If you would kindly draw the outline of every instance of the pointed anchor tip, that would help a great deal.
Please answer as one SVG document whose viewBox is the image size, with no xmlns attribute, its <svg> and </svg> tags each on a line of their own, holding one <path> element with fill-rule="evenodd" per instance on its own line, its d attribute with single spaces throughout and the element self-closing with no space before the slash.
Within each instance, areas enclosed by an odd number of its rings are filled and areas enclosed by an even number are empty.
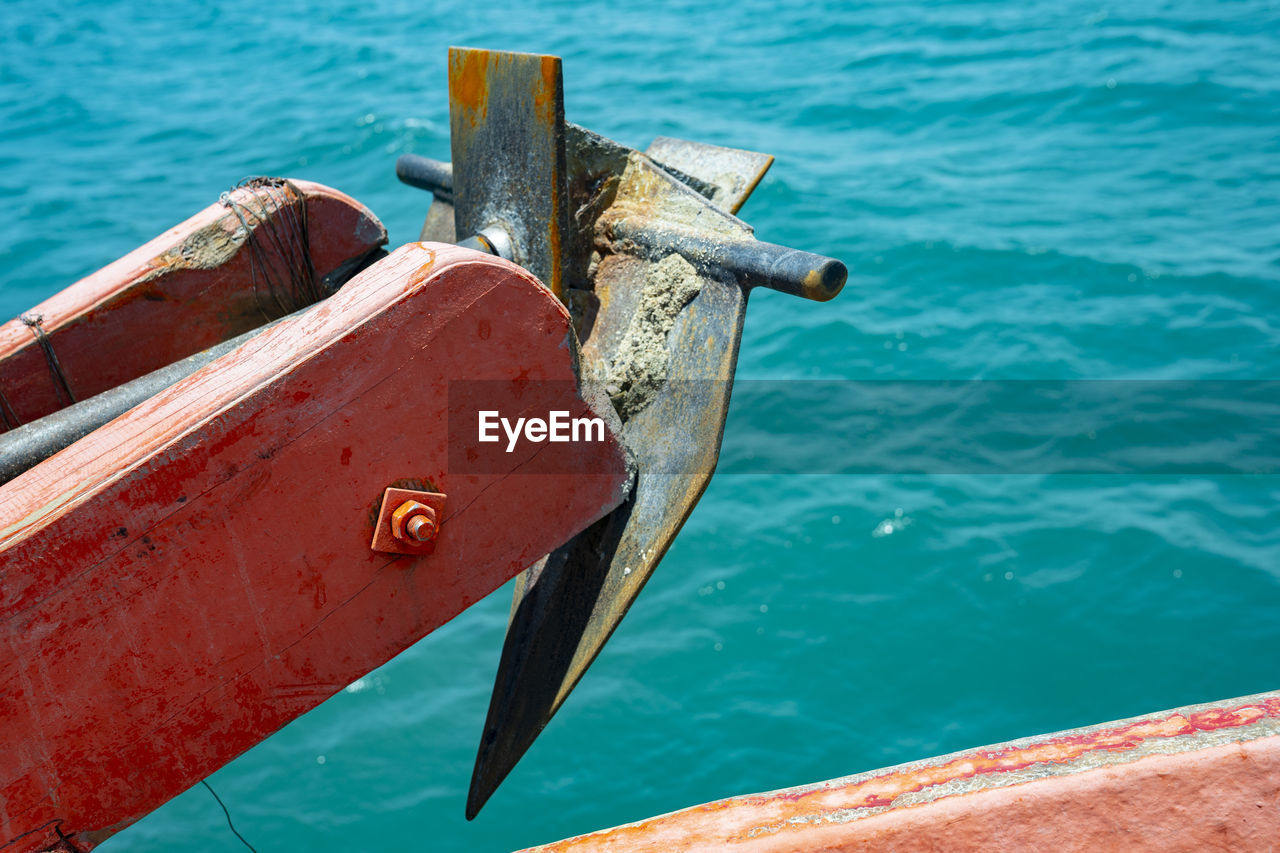
<svg viewBox="0 0 1280 853">
<path fill-rule="evenodd" d="M 482 746 L 477 755 L 466 802 L 465 815 L 467 821 L 473 820 L 485 805 L 514 766 L 514 761 L 505 768 L 496 774 L 490 771 L 492 766 L 488 759 L 491 754 L 485 750 L 482 741 Z"/>
<path fill-rule="evenodd" d="M 477 765 L 473 772 L 471 779 L 465 807 L 465 817 L 467 821 L 472 821 L 484 806 L 493 792 L 493 787 L 486 791 L 482 782 L 482 776 L 478 755 Z"/>
</svg>

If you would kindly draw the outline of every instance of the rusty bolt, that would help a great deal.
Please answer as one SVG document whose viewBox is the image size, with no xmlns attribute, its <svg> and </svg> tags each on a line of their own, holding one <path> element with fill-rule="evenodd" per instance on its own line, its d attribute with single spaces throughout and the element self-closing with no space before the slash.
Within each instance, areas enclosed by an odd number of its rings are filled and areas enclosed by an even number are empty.
<svg viewBox="0 0 1280 853">
<path fill-rule="evenodd" d="M 437 518 L 435 510 L 417 501 L 410 500 L 401 504 L 391 515 L 392 535 L 399 540 L 412 543 L 424 543 L 433 540 L 437 533 Z"/>
<path fill-rule="evenodd" d="M 430 541 L 436 535 L 436 525 L 433 512 L 430 516 L 424 514 L 414 515 L 404 527 L 410 538 L 420 542 Z"/>
</svg>

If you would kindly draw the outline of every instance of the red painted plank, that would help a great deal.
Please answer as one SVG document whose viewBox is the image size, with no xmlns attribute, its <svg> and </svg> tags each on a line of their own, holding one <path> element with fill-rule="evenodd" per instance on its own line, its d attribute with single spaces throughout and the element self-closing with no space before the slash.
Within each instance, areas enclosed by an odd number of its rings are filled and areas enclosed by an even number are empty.
<svg viewBox="0 0 1280 853">
<path fill-rule="evenodd" d="M 282 316 L 259 274 L 256 288 L 243 226 L 232 210 L 219 201 L 113 263 L 74 284 L 22 315 L 39 318 L 72 394 L 79 400 L 97 394 L 263 324 L 267 316 Z M 367 208 L 345 194 L 316 183 L 294 181 L 305 200 L 310 251 L 318 279 L 353 261 L 386 242 L 385 228 Z M 9 407 L 0 406 L 0 413 L 26 423 L 64 407 L 68 402 L 31 327 L 17 318 L 0 326 L 0 391 Z M 231 198 L 257 207 L 262 199 L 272 228 L 282 220 L 275 204 L 287 198 L 281 190 L 271 196 L 245 188 L 232 192 Z M 252 216 L 245 218 L 262 235 L 275 279 L 286 276 L 278 253 Z"/>
<path fill-rule="evenodd" d="M 521 445 L 501 472 L 471 473 L 448 470 L 448 445 L 475 437 L 448 434 L 449 409 L 489 403 L 447 396 L 451 380 L 502 380 L 529 413 L 563 408 L 583 417 L 596 413 L 577 392 L 570 316 L 528 273 L 504 261 L 443 244 L 412 244 L 397 251 L 307 313 L 279 325 L 0 488 L 0 812 L 0 844 L 7 852 L 35 850 L 54 841 L 53 823 L 88 847 L 151 810 L 454 616 L 620 503 L 628 482 L 627 460 L 611 429 L 602 443 Z M 394 557 L 368 548 L 384 489 L 394 484 L 448 494 L 432 556 Z"/>
<path fill-rule="evenodd" d="M 1078 851 L 1185 850 L 1273 851 L 1280 832 L 1280 693 L 1267 693 L 996 745 L 805 786 L 726 799 L 535 848 L 524 853 L 661 853 L 676 849 L 696 853 L 801 853 L 808 851 L 944 850 L 949 851 Z"/>
</svg>

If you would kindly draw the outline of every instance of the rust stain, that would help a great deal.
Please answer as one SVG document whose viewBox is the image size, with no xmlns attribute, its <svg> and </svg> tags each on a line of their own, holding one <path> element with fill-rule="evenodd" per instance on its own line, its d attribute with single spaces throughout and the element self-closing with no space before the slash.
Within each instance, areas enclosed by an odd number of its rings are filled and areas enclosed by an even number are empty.
<svg viewBox="0 0 1280 853">
<path fill-rule="evenodd" d="M 426 492 L 440 492 L 431 479 L 416 477 L 394 479 L 386 488 L 390 489 L 403 489 Z M 367 507 L 366 519 L 367 523 L 367 531 L 371 535 L 373 530 L 377 527 L 385 495 L 385 488 L 383 493 L 378 495 Z"/>
<path fill-rule="evenodd" d="M 373 526 L 370 547 L 374 552 L 427 556 L 435 551 L 438 526 L 442 521 L 447 498 L 444 493 L 430 492 L 392 487 L 385 491 Z M 423 515 L 429 525 L 430 533 L 423 540 L 409 534 L 411 519 L 414 515 Z"/>
<path fill-rule="evenodd" d="M 558 179 L 562 164 L 554 162 L 550 192 L 550 221 L 548 231 L 549 281 L 545 283 L 555 296 L 564 304 L 565 298 L 562 267 L 563 262 L 561 224 L 564 205 L 561 190 L 562 181 Z M 559 94 L 561 90 L 561 60 L 558 56 L 545 55 L 540 58 L 541 86 L 536 88 L 533 94 L 536 117 L 539 122 L 548 128 L 554 127 L 559 117 Z"/>
<path fill-rule="evenodd" d="M 810 270 L 803 282 L 803 290 L 806 297 L 813 300 L 826 301 L 822 298 L 824 294 L 823 280 L 819 270 Z"/>
<path fill-rule="evenodd" d="M 550 258 L 550 281 L 546 283 L 558 300 L 564 303 L 565 299 L 562 270 L 562 242 L 559 224 L 562 204 L 559 182 L 552 180 L 551 185 L 551 219 L 548 230 L 548 239 Z"/>
<path fill-rule="evenodd" d="M 434 267 L 436 258 L 434 250 L 428 248 L 426 243 L 419 242 L 415 244 L 425 255 L 425 262 L 418 267 L 415 271 L 408 276 L 406 283 L 406 291 L 420 285 L 431 273 Z"/>
<path fill-rule="evenodd" d="M 452 99 L 466 110 L 468 120 L 474 126 L 478 121 L 487 117 L 489 92 L 487 67 L 493 56 L 489 51 L 451 51 L 450 75 L 449 88 Z"/>
<path fill-rule="evenodd" d="M 561 62 L 559 57 L 544 54 L 541 58 L 541 73 L 544 85 L 534 94 L 534 101 L 543 121 L 549 125 L 555 120 L 555 95 L 560 87 Z"/>
<path fill-rule="evenodd" d="M 824 275 L 822 269 L 813 269 L 808 272 L 803 281 L 801 295 L 805 298 L 815 301 L 822 302 L 829 301 L 842 291 L 844 284 L 843 280 L 837 281 Z"/>
<path fill-rule="evenodd" d="M 550 258 L 550 280 L 548 284 L 553 293 L 561 302 L 565 302 L 562 268 L 563 255 L 560 225 L 564 203 L 561 194 L 563 180 L 558 179 L 561 165 L 558 161 L 554 165 L 553 178 L 551 185 L 551 214 L 548 235 Z M 535 100 L 542 119 L 548 127 L 553 127 L 557 119 L 557 94 L 560 90 L 561 63 L 559 58 L 554 56 L 542 56 L 541 63 L 543 85 Z"/>
</svg>

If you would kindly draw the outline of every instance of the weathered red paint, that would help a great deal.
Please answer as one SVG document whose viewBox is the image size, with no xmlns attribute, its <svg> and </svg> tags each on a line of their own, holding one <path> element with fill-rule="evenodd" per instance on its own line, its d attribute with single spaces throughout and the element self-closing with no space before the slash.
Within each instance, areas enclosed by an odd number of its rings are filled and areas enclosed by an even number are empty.
<svg viewBox="0 0 1280 853">
<path fill-rule="evenodd" d="M 819 784 L 720 801 L 532 849 L 543 851 L 742 851 L 983 850 L 1100 850 L 1169 849 L 1271 850 L 1280 833 L 1280 692 L 980 749 Z"/>
<path fill-rule="evenodd" d="M 610 433 L 604 443 L 519 447 L 503 472 L 458 474 L 447 469 L 448 408 L 466 404 L 447 395 L 451 379 L 568 381 L 531 383 L 522 400 L 531 412 L 553 408 L 594 415 L 575 389 L 570 317 L 534 278 L 508 262 L 450 246 L 417 243 L 401 249 L 304 314 L 280 324 L 0 488 L 0 824 L 0 846 L 8 853 L 27 853 L 55 843 L 58 828 L 86 849 L 151 810 L 442 624 L 618 504 L 629 482 L 625 452 Z M 369 550 L 372 528 L 388 486 L 448 494 L 433 555 L 397 557 Z M 539 476 L 520 471 L 533 455 L 567 457 L 563 475 L 544 465 Z M 556 513 L 536 516 L 527 509 L 555 495 Z M 595 456 L 589 474 L 568 465 L 570 457 Z"/>
<path fill-rule="evenodd" d="M 263 324 L 262 281 L 255 284 L 250 268 L 251 251 L 233 238 L 243 228 L 231 209 L 218 202 L 23 314 L 39 318 L 74 397 L 82 400 Z M 367 208 L 339 191 L 306 181 L 293 181 L 305 199 L 312 261 L 321 279 L 349 261 L 362 258 L 386 241 L 385 228 Z M 68 404 L 31 329 L 18 318 L 0 325 L 0 391 L 22 424 L 43 416 Z M 240 189 L 232 197 L 250 199 L 252 190 Z"/>
</svg>

